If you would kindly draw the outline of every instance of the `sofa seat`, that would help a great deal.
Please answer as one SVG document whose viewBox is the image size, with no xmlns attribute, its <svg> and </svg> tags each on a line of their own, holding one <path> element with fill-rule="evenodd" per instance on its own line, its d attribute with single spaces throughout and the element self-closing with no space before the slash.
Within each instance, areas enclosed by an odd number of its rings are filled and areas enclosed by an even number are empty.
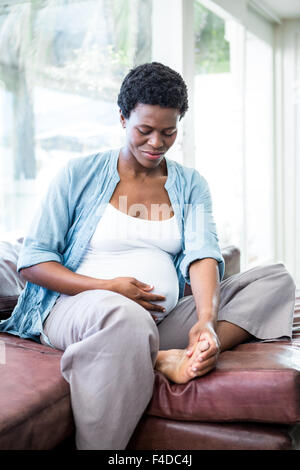
<svg viewBox="0 0 300 470">
<path fill-rule="evenodd" d="M 153 396 L 129 444 L 127 449 L 199 449 L 203 448 L 280 449 L 292 448 L 291 432 L 300 421 L 300 292 L 295 311 L 293 340 L 268 343 L 245 343 L 221 354 L 216 368 L 207 375 L 180 385 L 171 382 L 156 370 Z M 1 375 L 0 398 L 0 449 L 51 449 L 74 433 L 68 383 L 61 377 L 60 366 L 61 351 L 12 335 L 0 333 L 0 371 Z"/>
<path fill-rule="evenodd" d="M 218 423 L 187 421 L 179 421 L 166 419 L 144 415 L 140 421 L 128 445 L 126 450 L 136 451 L 145 450 L 292 450 L 299 449 L 299 434 L 300 430 L 298 426 L 273 425 L 264 423 Z"/>
<path fill-rule="evenodd" d="M 218 363 L 215 369 L 197 380 L 192 380 L 188 384 L 180 385 L 172 383 L 160 372 L 156 372 L 155 383 L 155 392 L 146 413 L 158 417 L 180 420 L 211 422 L 223 422 L 246 421 L 274 423 L 294 424 L 300 421 L 300 341 L 289 343 L 249 343 L 241 345 L 220 355 Z"/>
<path fill-rule="evenodd" d="M 74 426 L 70 403 L 69 385 L 60 374 L 60 360 L 62 352 L 39 344 L 31 340 L 24 339 L 5 333 L 0 333 L 0 374 L 1 378 L 0 389 L 0 449 L 6 449 L 13 450 L 17 449 L 36 450 L 51 449 L 71 434 L 74 430 Z"/>
<path fill-rule="evenodd" d="M 220 354 L 216 368 L 204 376 L 184 384 L 176 384 L 170 381 L 161 373 L 156 371 L 154 393 L 147 409 L 147 415 L 170 419 L 194 421 L 225 422 L 258 422 L 292 424 L 300 423 L 300 290 L 296 299 L 293 327 L 293 336 L 291 341 L 256 342 L 245 343 Z"/>
<path fill-rule="evenodd" d="M 186 384 L 176 384 L 169 381 L 159 372 L 155 372 L 155 383 L 153 396 L 128 445 L 128 450 L 169 449 L 205 450 L 209 449 L 262 450 L 285 450 L 300 449 L 300 291 L 297 292 L 293 327 L 292 341 L 256 342 L 245 343 L 220 354 L 216 368 L 204 376 L 193 380 Z"/>
</svg>

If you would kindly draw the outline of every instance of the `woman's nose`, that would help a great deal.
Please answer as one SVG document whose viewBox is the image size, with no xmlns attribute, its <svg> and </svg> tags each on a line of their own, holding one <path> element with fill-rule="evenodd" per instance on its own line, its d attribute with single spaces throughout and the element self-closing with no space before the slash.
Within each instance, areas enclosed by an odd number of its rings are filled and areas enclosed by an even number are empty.
<svg viewBox="0 0 300 470">
<path fill-rule="evenodd" d="M 161 148 L 163 145 L 163 139 L 162 139 L 160 134 L 155 132 L 153 133 L 152 133 L 149 139 L 148 143 L 154 148 Z"/>
</svg>

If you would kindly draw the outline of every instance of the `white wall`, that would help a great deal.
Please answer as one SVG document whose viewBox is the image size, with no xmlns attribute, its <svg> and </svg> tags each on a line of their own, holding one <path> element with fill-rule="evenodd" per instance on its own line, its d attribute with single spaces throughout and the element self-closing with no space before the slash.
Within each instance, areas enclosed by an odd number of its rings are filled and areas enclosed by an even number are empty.
<svg viewBox="0 0 300 470">
<path fill-rule="evenodd" d="M 276 98 L 277 102 L 276 143 L 276 153 L 277 169 L 276 174 L 278 215 L 277 222 L 277 257 L 283 261 L 293 276 L 298 288 L 300 288 L 300 19 L 295 20 L 283 20 L 281 25 L 276 26 Z"/>
</svg>

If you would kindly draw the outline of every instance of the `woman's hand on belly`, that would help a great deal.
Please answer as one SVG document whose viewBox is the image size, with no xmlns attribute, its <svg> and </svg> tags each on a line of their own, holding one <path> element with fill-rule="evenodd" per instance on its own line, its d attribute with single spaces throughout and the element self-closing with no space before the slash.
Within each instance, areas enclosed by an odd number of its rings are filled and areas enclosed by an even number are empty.
<svg viewBox="0 0 300 470">
<path fill-rule="evenodd" d="M 157 294 L 153 294 L 148 291 L 153 289 L 154 286 L 149 285 L 140 281 L 133 277 L 117 277 L 108 281 L 109 285 L 108 290 L 110 290 L 121 294 L 133 300 L 142 306 L 146 309 L 152 311 L 164 312 L 165 308 L 159 305 L 151 303 L 157 301 L 163 301 L 167 298 L 165 296 Z"/>
</svg>

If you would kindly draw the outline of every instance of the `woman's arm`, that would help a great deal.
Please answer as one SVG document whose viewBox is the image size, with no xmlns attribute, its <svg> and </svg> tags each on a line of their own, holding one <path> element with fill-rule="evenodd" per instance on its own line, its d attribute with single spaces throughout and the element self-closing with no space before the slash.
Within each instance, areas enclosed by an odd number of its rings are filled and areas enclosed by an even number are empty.
<svg viewBox="0 0 300 470">
<path fill-rule="evenodd" d="M 207 321 L 212 323 L 214 327 L 216 326 L 217 316 L 220 298 L 220 287 L 218 263 L 215 259 L 209 258 L 195 261 L 190 265 L 189 270 L 191 285 L 191 287 L 195 302 L 199 321 Z"/>
<path fill-rule="evenodd" d="M 220 285 L 218 264 L 216 260 L 211 258 L 206 258 L 193 262 L 190 266 L 189 271 L 192 290 L 196 306 L 198 321 L 194 324 L 189 333 L 189 344 L 187 348 L 187 355 L 191 357 L 195 348 L 195 344 L 200 341 L 206 341 L 209 347 L 202 350 L 201 359 L 203 367 L 208 366 L 209 369 L 215 366 L 218 356 L 220 348 L 220 343 L 217 335 L 215 331 L 220 298 Z"/>
<path fill-rule="evenodd" d="M 22 275 L 25 280 L 41 286 L 53 291 L 68 295 L 75 295 L 86 290 L 103 289 L 118 293 L 127 297 L 143 306 L 146 310 L 164 311 L 162 306 L 152 302 L 165 300 L 165 296 L 160 295 L 149 292 L 153 287 L 132 277 L 119 277 L 105 280 L 78 274 L 73 272 L 59 263 L 54 261 L 50 261 L 37 264 L 20 270 Z"/>
<path fill-rule="evenodd" d="M 25 280 L 41 286 L 53 291 L 68 295 L 75 295 L 86 290 L 99 289 L 106 289 L 110 290 L 110 284 L 111 280 L 104 280 L 77 274 L 73 272 L 59 263 L 54 261 L 50 261 L 37 264 L 20 270 L 20 272 Z"/>
</svg>

